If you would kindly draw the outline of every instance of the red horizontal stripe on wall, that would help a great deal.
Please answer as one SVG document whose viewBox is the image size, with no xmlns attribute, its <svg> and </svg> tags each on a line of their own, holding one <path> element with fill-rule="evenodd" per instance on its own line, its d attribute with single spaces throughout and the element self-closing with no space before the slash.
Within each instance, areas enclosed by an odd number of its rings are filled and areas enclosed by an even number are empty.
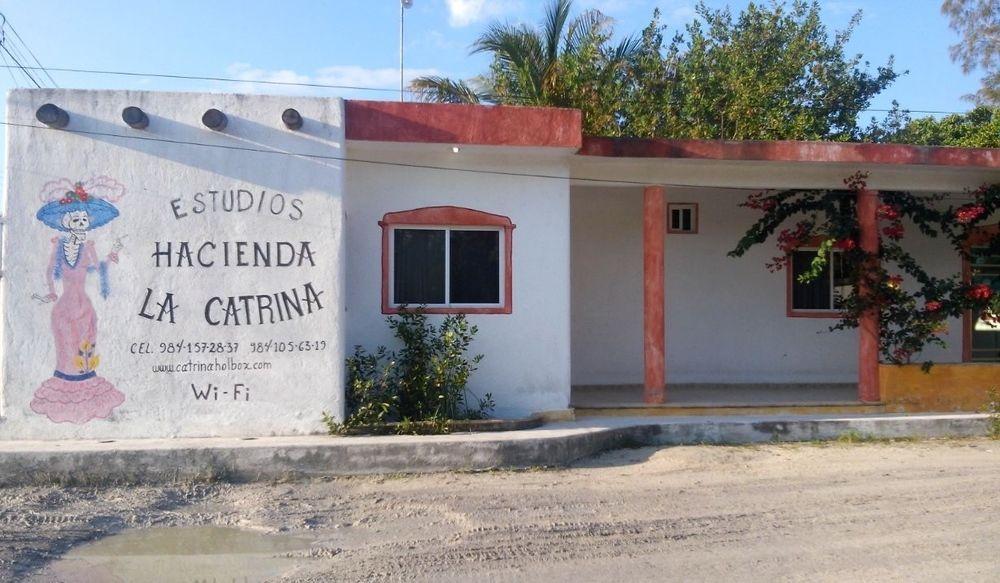
<svg viewBox="0 0 1000 583">
<path fill-rule="evenodd" d="M 375 101 L 346 100 L 345 105 L 346 138 L 350 140 L 371 141 L 535 147 L 549 147 L 579 149 L 582 142 L 582 113 L 573 109 Z"/>
</svg>

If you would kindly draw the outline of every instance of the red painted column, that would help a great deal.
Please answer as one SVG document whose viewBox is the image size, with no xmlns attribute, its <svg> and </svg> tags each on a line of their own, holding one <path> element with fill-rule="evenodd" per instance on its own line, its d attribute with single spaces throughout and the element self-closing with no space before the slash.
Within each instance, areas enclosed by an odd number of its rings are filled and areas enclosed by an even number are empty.
<svg viewBox="0 0 1000 583">
<path fill-rule="evenodd" d="M 644 367 L 645 371 L 643 396 L 645 404 L 660 404 L 665 402 L 666 395 L 665 382 L 665 301 L 664 255 L 665 251 L 666 217 L 664 188 L 660 186 L 648 186 L 644 189 L 643 204 L 644 306 Z"/>
<path fill-rule="evenodd" d="M 858 399 L 863 402 L 880 402 L 879 373 L 879 315 L 877 309 L 872 309 L 861 316 L 859 324 Z M 857 194 L 857 209 L 860 232 L 860 246 L 865 252 L 877 254 L 879 246 L 878 222 L 877 217 L 878 195 L 877 191 L 863 190 Z"/>
</svg>

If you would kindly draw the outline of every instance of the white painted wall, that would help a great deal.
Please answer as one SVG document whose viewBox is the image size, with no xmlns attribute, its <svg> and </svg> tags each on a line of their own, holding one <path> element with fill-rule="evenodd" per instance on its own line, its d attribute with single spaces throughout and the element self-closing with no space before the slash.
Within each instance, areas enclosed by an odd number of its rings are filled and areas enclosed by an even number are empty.
<svg viewBox="0 0 1000 583">
<path fill-rule="evenodd" d="M 516 226 L 513 232 L 513 313 L 509 315 L 470 315 L 468 319 L 480 329 L 470 351 L 486 356 L 470 380 L 470 389 L 476 394 L 492 393 L 497 404 L 496 417 L 520 417 L 534 412 L 567 408 L 570 394 L 569 187 L 566 179 L 520 177 L 356 162 L 348 163 L 345 184 L 347 219 L 347 346 L 361 345 L 371 350 L 380 344 L 396 346 L 381 311 L 381 229 L 378 224 L 385 213 L 430 206 L 453 205 L 508 216 Z M 446 146 L 408 146 L 349 142 L 348 155 L 353 159 L 475 170 L 566 176 L 566 153 L 492 148 L 464 148 L 457 156 Z"/>
<path fill-rule="evenodd" d="M 571 191 L 571 250 L 572 384 L 596 384 L 641 383 L 643 379 L 643 275 L 642 190 L 638 188 L 573 187 Z M 670 338 L 668 353 L 674 348 Z"/>
<path fill-rule="evenodd" d="M 343 106 L 341 100 L 268 96 L 65 90 L 14 90 L 8 100 L 8 138 L 3 241 L 3 362 L 0 437 L 42 439 L 294 434 L 321 431 L 320 414 L 325 410 L 339 414 L 342 407 L 343 328 L 342 165 L 336 160 L 280 155 L 280 151 L 338 157 L 343 153 Z M 121 217 L 88 235 L 102 259 L 118 237 L 124 242 L 119 264 L 110 266 L 111 296 L 101 300 L 96 274 L 91 274 L 86 287 L 98 319 L 99 374 L 126 396 L 110 417 L 81 423 L 55 422 L 28 407 L 38 387 L 53 374 L 55 351 L 50 319 L 54 304 L 40 304 L 31 294 L 46 295 L 45 274 L 54 236 L 60 235 L 36 219 L 44 184 L 57 179 L 86 180 L 99 175 L 110 176 L 125 186 L 127 193 L 117 204 Z M 155 242 L 208 241 L 311 241 L 316 265 L 284 268 L 212 267 L 156 268 L 152 258 Z M 209 326 L 203 314 L 207 300 L 214 296 L 264 294 L 301 287 L 308 281 L 322 292 L 322 309 L 300 318 L 271 325 Z M 293 221 L 288 214 L 191 212 L 194 193 L 241 188 L 302 200 L 303 217 Z M 153 373 L 154 365 L 232 358 L 246 362 L 270 362 L 267 371 Z M 176 294 L 176 324 L 138 317 L 147 288 Z M 161 342 L 239 342 L 235 354 L 161 354 Z M 49 101 L 68 111 L 72 122 L 66 130 L 36 129 L 35 109 Z M 132 130 L 121 121 L 121 110 L 128 105 L 140 106 L 152 118 L 147 130 Z M 213 132 L 200 124 L 203 112 L 212 106 L 229 114 L 229 127 L 223 132 Z M 281 125 L 280 114 L 287 106 L 297 108 L 306 120 L 302 130 L 294 133 Z M 276 353 L 277 342 L 298 343 L 323 340 L 325 349 L 301 353 Z M 191 387 L 219 386 L 219 399 L 196 400 Z M 232 398 L 236 382 L 249 387 L 249 400 Z M 250 343 L 273 341 L 270 352 L 254 354 Z M 131 348 L 142 342 L 153 354 L 135 354 Z M 177 219 L 171 205 L 175 198 L 186 217 Z"/>
</svg>

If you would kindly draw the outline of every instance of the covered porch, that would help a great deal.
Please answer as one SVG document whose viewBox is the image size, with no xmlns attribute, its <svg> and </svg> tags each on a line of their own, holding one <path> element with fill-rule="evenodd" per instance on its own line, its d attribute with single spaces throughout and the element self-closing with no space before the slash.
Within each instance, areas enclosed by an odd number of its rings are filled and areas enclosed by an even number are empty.
<svg viewBox="0 0 1000 583">
<path fill-rule="evenodd" d="M 571 193 L 572 405 L 579 414 L 700 414 L 782 412 L 875 413 L 885 411 L 880 376 L 877 314 L 867 314 L 858 330 L 829 333 L 837 314 L 793 310 L 789 274 L 767 272 L 763 265 L 774 250 L 762 247 L 740 260 L 725 256 L 760 214 L 738 206 L 752 192 L 768 189 L 842 189 L 844 178 L 859 170 L 870 172 L 869 189 L 856 194 L 861 246 L 874 251 L 878 245 L 878 189 L 956 193 L 999 178 L 994 152 L 859 144 L 679 142 L 656 140 L 587 139 L 574 162 Z M 949 348 L 931 350 L 926 356 L 938 362 L 962 363 L 962 322 L 955 322 Z M 921 252 L 932 267 L 943 275 L 962 271 L 955 258 L 930 244 Z"/>
</svg>

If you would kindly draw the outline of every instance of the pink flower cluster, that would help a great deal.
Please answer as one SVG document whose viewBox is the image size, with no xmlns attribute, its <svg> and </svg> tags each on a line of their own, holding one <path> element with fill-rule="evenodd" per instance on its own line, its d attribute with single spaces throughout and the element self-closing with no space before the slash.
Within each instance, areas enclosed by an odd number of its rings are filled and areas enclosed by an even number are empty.
<svg viewBox="0 0 1000 583">
<path fill-rule="evenodd" d="M 778 235 L 777 240 L 779 249 L 786 254 L 790 253 L 802 245 L 810 230 L 810 224 L 806 222 L 798 222 L 794 229 L 784 229 Z"/>
<path fill-rule="evenodd" d="M 956 211 L 956 219 L 959 223 L 968 224 L 980 218 L 986 211 L 985 207 L 979 204 L 969 204 L 961 207 Z"/>
<path fill-rule="evenodd" d="M 900 219 L 901 215 L 900 211 L 896 206 L 887 204 L 878 205 L 877 214 L 880 219 L 891 221 L 889 225 L 883 228 L 882 233 L 891 240 L 898 241 L 902 239 L 906 232 Z"/>
<path fill-rule="evenodd" d="M 788 266 L 790 254 L 804 244 L 811 230 L 811 224 L 805 221 L 801 221 L 795 225 L 795 229 L 784 229 L 780 231 L 777 237 L 777 245 L 782 255 L 773 257 L 771 261 L 766 264 L 766 268 L 773 273 L 781 270 Z"/>
<path fill-rule="evenodd" d="M 741 206 L 766 212 L 773 210 L 777 206 L 778 201 L 762 192 L 753 193 L 748 196 L 745 202 L 741 203 Z"/>
<path fill-rule="evenodd" d="M 978 284 L 971 287 L 966 294 L 969 299 L 980 301 L 987 301 L 991 299 L 993 292 L 990 286 L 986 284 Z"/>
<path fill-rule="evenodd" d="M 902 224 L 898 222 L 895 222 L 888 226 L 883 229 L 883 234 L 889 238 L 896 241 L 901 240 L 905 232 L 904 228 Z"/>
<path fill-rule="evenodd" d="M 877 211 L 878 217 L 883 219 L 890 220 L 896 220 L 900 218 L 900 214 L 899 210 L 895 206 L 886 204 L 878 205 Z"/>
</svg>

